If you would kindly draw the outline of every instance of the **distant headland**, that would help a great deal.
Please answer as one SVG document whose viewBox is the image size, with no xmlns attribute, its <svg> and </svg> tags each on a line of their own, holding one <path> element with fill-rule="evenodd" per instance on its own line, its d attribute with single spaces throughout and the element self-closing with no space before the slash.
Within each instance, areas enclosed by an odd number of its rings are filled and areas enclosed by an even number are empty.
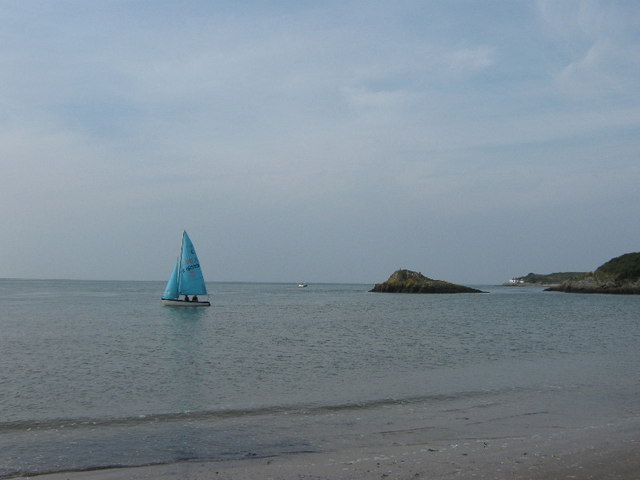
<svg viewBox="0 0 640 480">
<path fill-rule="evenodd" d="M 385 282 L 374 285 L 370 292 L 388 293 L 412 293 L 435 294 L 468 293 L 486 293 L 476 289 L 443 281 L 431 279 L 418 272 L 402 269 L 393 273 Z"/>
<path fill-rule="evenodd" d="M 563 281 L 561 284 L 549 287 L 544 291 L 554 291 L 572 293 L 595 293 L 618 294 L 640 294 L 640 252 L 634 252 L 625 254 L 610 260 L 599 267 L 594 272 L 586 273 L 577 277 Z"/>
<path fill-rule="evenodd" d="M 565 281 L 584 276 L 588 272 L 555 272 L 557 273 L 543 274 L 530 273 L 521 277 L 515 277 L 502 284 L 505 286 L 536 286 L 540 287 L 544 286 L 547 287 L 559 285 Z"/>
</svg>

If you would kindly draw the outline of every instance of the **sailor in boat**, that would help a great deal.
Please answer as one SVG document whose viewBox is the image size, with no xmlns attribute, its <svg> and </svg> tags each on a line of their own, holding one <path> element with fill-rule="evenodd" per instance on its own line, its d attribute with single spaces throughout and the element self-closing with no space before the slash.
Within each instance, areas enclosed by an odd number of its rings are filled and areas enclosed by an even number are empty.
<svg viewBox="0 0 640 480">
<path fill-rule="evenodd" d="M 197 295 L 194 295 L 192 298 L 192 302 L 198 302 L 198 298 Z"/>
<path fill-rule="evenodd" d="M 184 301 L 188 302 L 190 301 L 188 295 L 185 295 L 185 297 Z"/>
</svg>

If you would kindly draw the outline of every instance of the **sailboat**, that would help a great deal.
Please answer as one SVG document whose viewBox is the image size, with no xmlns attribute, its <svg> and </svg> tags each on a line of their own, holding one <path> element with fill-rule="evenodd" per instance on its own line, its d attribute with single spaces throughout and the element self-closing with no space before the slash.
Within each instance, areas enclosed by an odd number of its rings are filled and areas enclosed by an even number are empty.
<svg viewBox="0 0 640 480">
<path fill-rule="evenodd" d="M 199 307 L 210 306 L 210 302 L 205 300 L 200 300 L 197 295 L 207 295 L 207 292 L 201 268 L 195 249 L 186 231 L 183 232 L 180 254 L 177 259 L 175 266 L 165 288 L 162 301 L 165 306 L 184 307 Z"/>
</svg>

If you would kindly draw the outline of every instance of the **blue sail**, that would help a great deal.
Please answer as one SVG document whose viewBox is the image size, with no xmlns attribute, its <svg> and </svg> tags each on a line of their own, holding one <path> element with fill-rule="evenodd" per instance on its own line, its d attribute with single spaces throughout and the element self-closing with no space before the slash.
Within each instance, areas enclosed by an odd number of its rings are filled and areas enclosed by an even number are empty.
<svg viewBox="0 0 640 480">
<path fill-rule="evenodd" d="M 194 247 L 186 231 L 183 234 L 182 246 L 178 279 L 178 294 L 193 295 L 207 294 L 207 292 L 200 264 Z"/>
<path fill-rule="evenodd" d="M 174 266 L 174 268 L 165 288 L 164 293 L 162 297 L 164 299 L 176 299 L 179 297 L 178 282 L 178 275 L 180 262 L 180 258 L 178 258 Z"/>
</svg>

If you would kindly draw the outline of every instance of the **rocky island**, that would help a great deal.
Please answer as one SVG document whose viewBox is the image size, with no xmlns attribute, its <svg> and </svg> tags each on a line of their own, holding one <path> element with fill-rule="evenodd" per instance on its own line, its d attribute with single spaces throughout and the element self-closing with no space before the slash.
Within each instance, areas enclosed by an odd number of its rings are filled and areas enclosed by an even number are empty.
<svg viewBox="0 0 640 480">
<path fill-rule="evenodd" d="M 567 280 L 556 286 L 549 287 L 544 291 L 555 291 L 571 293 L 595 293 L 618 294 L 640 294 L 640 252 L 628 253 L 610 260 L 594 271 L 573 279 Z"/>
<path fill-rule="evenodd" d="M 443 281 L 430 279 L 418 272 L 401 269 L 393 273 L 385 282 L 374 285 L 370 292 L 394 293 L 417 293 L 440 294 L 463 293 L 486 293 L 476 289 Z"/>
</svg>

